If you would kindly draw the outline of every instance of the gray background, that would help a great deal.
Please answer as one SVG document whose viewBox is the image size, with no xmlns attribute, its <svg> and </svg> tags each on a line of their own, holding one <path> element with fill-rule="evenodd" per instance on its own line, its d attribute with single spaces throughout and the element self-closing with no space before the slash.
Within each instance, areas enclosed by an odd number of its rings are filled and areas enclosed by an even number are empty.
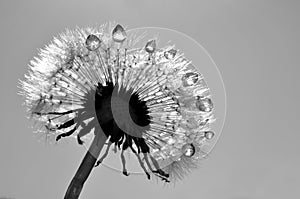
<svg viewBox="0 0 300 199">
<path fill-rule="evenodd" d="M 72 142 L 51 147 L 37 141 L 29 127 L 30 123 L 25 116 L 22 98 L 17 95 L 17 82 L 27 70 L 27 63 L 37 53 L 37 49 L 44 46 L 54 36 L 68 28 L 79 26 L 93 25 L 115 20 L 130 27 L 158 26 L 178 30 L 191 36 L 205 47 L 218 65 L 223 77 L 227 94 L 227 117 L 223 132 L 211 156 L 202 163 L 201 167 L 175 186 L 168 187 L 162 186 L 154 181 L 147 181 L 144 176 L 136 175 L 125 177 L 118 173 L 107 168 L 95 169 L 85 186 L 81 198 L 114 198 L 169 198 L 176 199 L 185 198 L 222 199 L 266 199 L 299 198 L 300 172 L 299 142 L 300 138 L 298 127 L 299 121 L 299 43 L 300 28 L 299 23 L 299 3 L 295 1 L 246 1 L 240 0 L 232 1 L 143 1 L 139 0 L 95 1 L 28 1 L 0 1 L 0 25 L 1 29 L 0 46 L 1 61 L 0 88 L 1 92 L 0 115 L 1 134 L 0 145 L 0 197 L 11 197 L 19 199 L 47 199 L 62 198 L 67 186 L 85 151 Z"/>
</svg>

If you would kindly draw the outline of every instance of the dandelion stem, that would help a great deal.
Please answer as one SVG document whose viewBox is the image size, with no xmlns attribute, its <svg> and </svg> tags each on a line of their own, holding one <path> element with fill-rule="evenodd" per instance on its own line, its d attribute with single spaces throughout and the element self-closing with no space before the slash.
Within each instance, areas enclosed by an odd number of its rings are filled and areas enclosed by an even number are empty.
<svg viewBox="0 0 300 199">
<path fill-rule="evenodd" d="M 81 163 L 68 188 L 65 195 L 64 199 L 78 199 L 81 192 L 84 184 L 91 172 L 94 167 L 98 157 L 105 143 L 107 138 L 103 132 L 98 132 L 100 133 L 96 133 L 92 143 L 89 149 L 83 159 Z"/>
</svg>

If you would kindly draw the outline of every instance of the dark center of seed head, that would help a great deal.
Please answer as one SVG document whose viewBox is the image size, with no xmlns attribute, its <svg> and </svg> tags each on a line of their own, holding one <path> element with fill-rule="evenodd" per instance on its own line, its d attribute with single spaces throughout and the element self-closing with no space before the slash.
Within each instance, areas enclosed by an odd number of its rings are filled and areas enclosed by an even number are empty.
<svg viewBox="0 0 300 199">
<path fill-rule="evenodd" d="M 105 86 L 99 84 L 96 91 L 95 102 L 96 113 L 98 121 L 102 129 L 107 137 L 110 136 L 116 139 L 124 134 L 130 135 L 134 137 L 142 137 L 142 133 L 149 128 L 150 121 L 149 112 L 145 101 L 140 100 L 137 93 L 134 93 L 130 90 L 126 91 L 125 89 L 121 87 L 119 89 L 118 85 L 114 85 L 110 82 Z"/>
</svg>

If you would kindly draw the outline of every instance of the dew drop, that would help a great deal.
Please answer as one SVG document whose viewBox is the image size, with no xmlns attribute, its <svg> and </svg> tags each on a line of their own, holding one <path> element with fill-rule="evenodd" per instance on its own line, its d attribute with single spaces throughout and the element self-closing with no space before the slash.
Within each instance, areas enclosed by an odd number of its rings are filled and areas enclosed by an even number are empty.
<svg viewBox="0 0 300 199">
<path fill-rule="evenodd" d="M 204 112 L 208 112 L 212 111 L 213 107 L 213 104 L 211 99 L 207 97 L 205 98 L 198 97 L 197 101 L 196 102 L 196 106 L 199 110 Z"/>
<path fill-rule="evenodd" d="M 183 154 L 187 157 L 192 157 L 195 153 L 195 146 L 193 144 L 189 143 L 190 144 L 185 144 L 182 148 Z"/>
<path fill-rule="evenodd" d="M 126 31 L 125 30 L 122 26 L 118 24 L 113 30 L 112 33 L 112 37 L 115 42 L 122 43 L 127 37 Z"/>
<path fill-rule="evenodd" d="M 182 78 L 182 82 L 184 87 L 192 86 L 196 84 L 199 79 L 199 75 L 197 73 L 193 72 L 189 72 L 185 74 Z"/>
<path fill-rule="evenodd" d="M 88 36 L 86 40 L 86 48 L 91 51 L 95 51 L 96 50 L 100 47 L 101 41 L 96 35 L 95 35 L 92 34 Z"/>
<path fill-rule="evenodd" d="M 155 40 L 151 40 L 147 42 L 145 46 L 145 48 L 146 52 L 151 53 L 153 53 L 155 51 L 156 47 L 156 41 Z"/>
<path fill-rule="evenodd" d="M 166 59 L 173 59 L 175 56 L 177 52 L 175 49 L 171 49 L 169 50 L 164 52 L 164 55 Z"/>
<path fill-rule="evenodd" d="M 207 131 L 204 133 L 204 137 L 209 140 L 213 138 L 215 134 L 213 131 Z"/>
</svg>

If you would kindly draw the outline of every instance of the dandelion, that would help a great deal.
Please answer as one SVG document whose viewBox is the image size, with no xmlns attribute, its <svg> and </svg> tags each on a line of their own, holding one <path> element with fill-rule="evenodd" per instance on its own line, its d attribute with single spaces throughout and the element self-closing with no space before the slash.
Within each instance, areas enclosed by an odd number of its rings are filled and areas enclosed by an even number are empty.
<svg viewBox="0 0 300 199">
<path fill-rule="evenodd" d="M 190 170 L 197 167 L 199 160 L 203 155 L 202 146 L 214 137 L 214 133 L 211 129 L 211 124 L 215 121 L 213 111 L 213 104 L 210 92 L 203 77 L 191 62 L 177 49 L 172 44 L 159 48 L 156 39 L 149 40 L 142 46 L 136 46 L 142 35 L 128 34 L 121 25 L 114 25 L 110 24 L 94 28 L 77 29 L 73 31 L 67 31 L 56 38 L 50 44 L 40 51 L 39 56 L 30 61 L 29 72 L 25 76 L 25 80 L 21 82 L 21 94 L 25 96 L 25 102 L 29 115 L 37 124 L 36 131 L 45 134 L 47 138 L 54 137 L 57 142 L 66 137 L 76 137 L 78 144 L 82 145 L 87 134 L 93 134 L 93 141 L 67 191 L 65 198 L 78 198 L 84 183 L 94 167 L 100 165 L 108 155 L 111 147 L 119 151 L 123 174 L 127 176 L 131 172 L 127 170 L 124 152 L 129 151 L 135 156 L 138 163 L 148 179 L 154 176 L 165 182 L 182 178 Z M 106 147 L 103 155 L 99 158 L 102 147 Z"/>
</svg>

